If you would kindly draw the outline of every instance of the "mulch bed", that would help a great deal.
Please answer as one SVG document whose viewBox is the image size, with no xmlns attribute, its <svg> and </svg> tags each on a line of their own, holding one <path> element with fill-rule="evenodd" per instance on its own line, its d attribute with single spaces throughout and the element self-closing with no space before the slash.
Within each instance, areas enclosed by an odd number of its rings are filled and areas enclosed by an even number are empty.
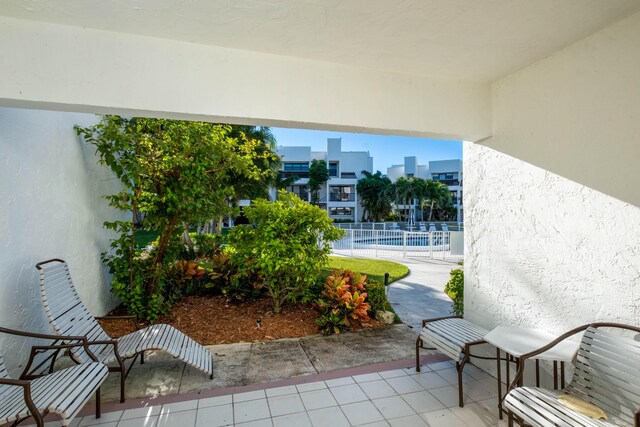
<svg viewBox="0 0 640 427">
<path fill-rule="evenodd" d="M 279 315 L 273 314 L 273 301 L 267 296 L 252 302 L 227 302 L 224 296 L 189 296 L 176 303 L 169 314 L 160 319 L 158 323 L 167 323 L 177 328 L 203 345 L 224 344 L 243 342 L 256 342 L 284 338 L 297 338 L 320 333 L 315 321 L 319 314 L 311 305 L 295 304 L 286 304 Z M 100 321 L 108 335 L 116 338 L 134 331 L 136 326 L 131 321 L 125 320 Z M 377 328 L 385 326 L 380 322 L 373 320 L 363 326 L 367 328 Z M 113 314 L 123 314 L 121 308 L 114 310 Z M 256 325 L 260 319 L 260 328 Z"/>
</svg>

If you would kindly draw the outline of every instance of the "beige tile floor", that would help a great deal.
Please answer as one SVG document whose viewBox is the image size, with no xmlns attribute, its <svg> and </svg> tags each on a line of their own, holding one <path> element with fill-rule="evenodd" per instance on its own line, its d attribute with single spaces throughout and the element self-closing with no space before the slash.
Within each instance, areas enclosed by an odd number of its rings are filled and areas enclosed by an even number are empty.
<svg viewBox="0 0 640 427">
<path fill-rule="evenodd" d="M 434 426 L 449 427 L 506 426 L 505 421 L 499 421 L 497 414 L 497 396 L 495 379 L 473 365 L 466 365 L 464 378 L 465 408 L 459 408 L 457 403 L 457 377 L 452 362 L 442 362 L 424 366 L 419 374 L 412 368 L 386 371 L 315 382 L 186 401 L 106 413 L 99 419 L 89 416 L 74 420 L 73 426 L 130 427 L 163 427 L 167 426 L 198 427 L 234 426 L 243 427 L 306 427 L 391 426 L 395 427 Z M 46 426 L 60 426 L 55 422 Z"/>
</svg>

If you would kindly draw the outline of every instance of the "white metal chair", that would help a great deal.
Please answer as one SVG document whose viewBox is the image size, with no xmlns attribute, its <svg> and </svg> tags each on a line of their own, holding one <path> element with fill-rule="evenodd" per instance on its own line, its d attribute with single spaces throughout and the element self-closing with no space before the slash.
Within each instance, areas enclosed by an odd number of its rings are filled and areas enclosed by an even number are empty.
<svg viewBox="0 0 640 427">
<path fill-rule="evenodd" d="M 52 340 L 53 344 L 32 347 L 30 358 L 23 372 L 17 380 L 10 377 L 5 365 L 2 355 L 0 355 L 0 424 L 13 422 L 12 427 L 32 416 L 38 427 L 44 426 L 43 418 L 49 413 L 60 414 L 62 426 L 67 426 L 84 406 L 93 394 L 96 393 L 96 418 L 100 418 L 100 386 L 108 376 L 108 369 L 103 363 L 98 363 L 96 358 L 89 349 L 86 337 L 64 337 L 13 330 L 0 327 L 0 332 L 20 336 Z M 92 361 L 87 363 L 53 372 L 55 358 L 60 351 L 81 347 Z M 33 369 L 32 367 L 37 355 L 43 353 L 51 353 Z M 63 339 L 67 344 L 57 344 Z"/>
<path fill-rule="evenodd" d="M 640 427 L 640 342 L 630 337 L 621 336 L 620 331 L 640 333 L 639 327 L 613 323 L 594 323 L 573 329 L 544 347 L 522 356 L 519 369 L 503 402 L 503 407 L 508 410 L 509 426 L 513 426 L 514 421 L 521 425 L 542 426 L 575 426 L 594 427 L 631 426 Z M 582 331 L 584 332 L 576 358 L 574 375 L 571 381 L 563 390 L 557 391 L 536 387 L 522 387 L 522 379 L 526 360 L 548 350 L 565 339 Z M 599 407 L 607 415 L 607 419 L 594 419 L 570 409 L 559 402 L 558 395 L 568 394 Z M 614 334 L 610 329 L 617 330 Z"/>
<path fill-rule="evenodd" d="M 50 323 L 59 335 L 86 336 L 89 341 L 89 347 L 99 361 L 106 364 L 116 361 L 118 366 L 109 368 L 110 371 L 121 372 L 121 402 L 125 401 L 125 379 L 138 356 L 141 356 L 141 363 L 144 363 L 144 352 L 148 350 L 162 350 L 207 374 L 213 379 L 213 357 L 210 351 L 174 327 L 164 324 L 155 324 L 117 339 L 109 337 L 94 316 L 90 314 L 80 299 L 73 284 L 67 263 L 59 258 L 38 263 L 35 267 L 39 270 L 41 298 Z M 75 362 L 81 363 L 87 360 L 87 354 L 83 349 L 71 349 L 71 355 Z M 125 370 L 124 360 L 134 358 L 128 370 Z M 135 316 L 123 316 L 131 318 Z"/>
</svg>

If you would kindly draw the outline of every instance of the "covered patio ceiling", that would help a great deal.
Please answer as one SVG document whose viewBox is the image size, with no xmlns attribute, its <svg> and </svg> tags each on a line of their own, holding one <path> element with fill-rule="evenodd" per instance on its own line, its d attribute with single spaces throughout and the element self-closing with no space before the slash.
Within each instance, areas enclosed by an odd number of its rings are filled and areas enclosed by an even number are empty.
<svg viewBox="0 0 640 427">
<path fill-rule="evenodd" d="M 217 1 L 135 0 L 92 1 L 82 0 L 4 0 L 0 5 L 0 15 L 16 18 L 154 37 L 349 65 L 378 70 L 464 80 L 493 81 L 539 60 L 617 20 L 640 9 L 638 0 L 490 0 L 405 0 L 399 1 L 377 0 L 221 0 Z"/>
</svg>

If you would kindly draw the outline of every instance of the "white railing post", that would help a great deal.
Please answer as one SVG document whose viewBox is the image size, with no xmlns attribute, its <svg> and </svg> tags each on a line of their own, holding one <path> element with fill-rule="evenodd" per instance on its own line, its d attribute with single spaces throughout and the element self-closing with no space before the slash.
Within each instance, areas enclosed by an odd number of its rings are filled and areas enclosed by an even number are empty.
<svg viewBox="0 0 640 427">
<path fill-rule="evenodd" d="M 350 243 L 350 248 L 351 256 L 353 256 L 354 244 L 354 231 L 352 228 L 350 231 L 351 236 Z"/>
<path fill-rule="evenodd" d="M 407 238 L 407 233 L 405 230 L 403 233 L 403 258 L 406 258 L 406 254 Z"/>
<path fill-rule="evenodd" d="M 433 259 L 433 245 L 434 247 L 433 231 L 429 231 L 429 240 L 430 254 L 430 258 Z"/>
<path fill-rule="evenodd" d="M 379 232 L 375 230 L 373 230 L 373 232 L 375 235 L 375 258 L 379 257 L 378 256 L 379 235 Z"/>
</svg>

